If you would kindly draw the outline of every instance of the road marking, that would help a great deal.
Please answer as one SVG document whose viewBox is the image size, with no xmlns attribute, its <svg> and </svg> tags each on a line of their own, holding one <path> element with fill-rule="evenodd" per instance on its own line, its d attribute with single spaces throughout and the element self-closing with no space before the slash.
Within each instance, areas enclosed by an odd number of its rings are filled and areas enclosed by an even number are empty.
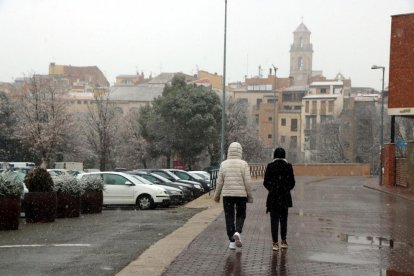
<svg viewBox="0 0 414 276">
<path fill-rule="evenodd" d="M 4 245 L 0 246 L 0 248 L 12 248 L 31 247 L 45 247 L 49 246 L 56 247 L 89 247 L 92 245 L 90 244 L 30 244 L 32 245 L 26 244 L 28 245 Z"/>
</svg>

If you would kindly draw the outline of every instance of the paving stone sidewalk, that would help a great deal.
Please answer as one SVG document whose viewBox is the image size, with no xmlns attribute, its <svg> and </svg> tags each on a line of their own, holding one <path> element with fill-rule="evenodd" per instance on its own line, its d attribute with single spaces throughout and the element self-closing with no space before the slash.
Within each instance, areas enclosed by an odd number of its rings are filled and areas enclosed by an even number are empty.
<svg viewBox="0 0 414 276">
<path fill-rule="evenodd" d="M 254 204 L 248 204 L 247 217 L 242 235 L 243 247 L 235 251 L 229 250 L 225 229 L 224 217 L 222 213 L 198 235 L 164 271 L 162 275 L 314 275 L 414 275 L 414 202 L 363 187 L 375 183 L 376 179 L 369 177 L 334 177 L 330 178 L 312 177 L 297 177 L 297 183 L 293 195 L 294 207 L 289 210 L 288 235 L 289 249 L 273 253 L 270 231 L 270 218 L 265 212 L 266 191 L 258 180 L 254 183 Z"/>
</svg>

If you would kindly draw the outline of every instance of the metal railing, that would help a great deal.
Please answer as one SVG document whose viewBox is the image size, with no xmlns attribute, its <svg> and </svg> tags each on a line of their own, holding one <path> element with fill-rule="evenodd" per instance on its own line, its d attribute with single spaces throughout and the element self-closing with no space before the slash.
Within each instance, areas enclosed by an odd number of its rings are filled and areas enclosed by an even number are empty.
<svg viewBox="0 0 414 276">
<path fill-rule="evenodd" d="M 211 190 L 215 190 L 217 178 L 218 176 L 218 171 L 220 170 L 216 169 L 214 169 L 209 171 L 210 175 L 210 187 L 209 196 Z"/>
<path fill-rule="evenodd" d="M 257 178 L 256 179 L 260 177 L 264 177 L 264 175 L 267 164 L 262 164 L 256 163 L 258 164 L 249 164 L 250 169 L 250 173 L 251 177 Z"/>
</svg>

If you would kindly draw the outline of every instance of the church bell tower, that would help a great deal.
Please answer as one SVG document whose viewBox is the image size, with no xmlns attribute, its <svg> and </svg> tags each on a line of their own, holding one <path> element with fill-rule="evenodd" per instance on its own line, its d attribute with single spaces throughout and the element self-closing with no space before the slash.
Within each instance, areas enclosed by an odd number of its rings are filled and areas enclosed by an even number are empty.
<svg viewBox="0 0 414 276">
<path fill-rule="evenodd" d="M 311 33 L 306 26 L 302 22 L 297 28 L 294 32 L 294 39 L 290 49 L 290 76 L 293 77 L 293 85 L 298 86 L 304 86 L 309 84 L 310 79 L 312 75 L 312 65 L 313 47 L 310 41 L 310 35 Z"/>
</svg>

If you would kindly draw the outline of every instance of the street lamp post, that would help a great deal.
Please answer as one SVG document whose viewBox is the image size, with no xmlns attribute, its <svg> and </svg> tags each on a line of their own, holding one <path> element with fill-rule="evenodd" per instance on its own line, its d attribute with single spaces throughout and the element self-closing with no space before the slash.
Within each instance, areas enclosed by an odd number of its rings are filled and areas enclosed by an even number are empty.
<svg viewBox="0 0 414 276">
<path fill-rule="evenodd" d="M 384 127 L 384 123 L 383 119 L 384 115 L 384 83 L 385 71 L 385 67 L 383 66 L 372 65 L 371 69 L 381 69 L 382 71 L 382 81 L 381 100 L 381 115 L 380 132 L 381 136 L 380 137 L 380 185 L 384 184 L 383 183 L 382 177 L 383 175 L 383 149 L 384 135 L 383 131 Z"/>
<path fill-rule="evenodd" d="M 276 121 L 276 75 L 278 68 L 276 67 L 272 64 L 272 66 L 274 70 L 274 74 L 275 78 L 274 85 L 275 85 L 273 93 L 274 98 L 273 99 L 273 112 L 272 129 L 272 143 L 273 151 L 275 150 L 276 144 L 276 139 L 275 135 L 276 133 L 275 129 Z M 273 156 L 273 153 L 270 155 Z"/>
<path fill-rule="evenodd" d="M 224 151 L 225 153 L 224 145 L 225 141 L 224 136 L 225 132 L 226 116 L 225 111 L 226 113 L 226 102 L 225 98 L 226 88 L 226 39 L 227 19 L 227 0 L 225 0 L 225 12 L 224 33 L 224 48 L 223 69 L 223 86 L 222 111 L 222 115 L 221 136 L 221 153 L 220 160 L 223 161 L 224 159 Z"/>
</svg>

